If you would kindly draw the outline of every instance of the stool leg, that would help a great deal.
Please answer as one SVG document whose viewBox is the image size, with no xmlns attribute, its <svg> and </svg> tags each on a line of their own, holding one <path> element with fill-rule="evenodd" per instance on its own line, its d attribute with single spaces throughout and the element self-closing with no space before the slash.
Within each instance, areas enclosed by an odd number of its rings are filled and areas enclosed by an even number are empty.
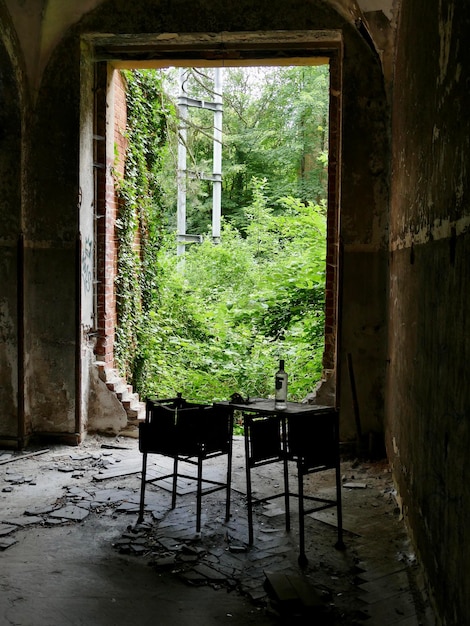
<svg viewBox="0 0 470 626">
<path fill-rule="evenodd" d="M 251 471 L 249 457 L 249 417 L 245 417 L 244 420 L 245 454 L 246 478 L 248 520 L 249 545 L 253 545 L 254 539 L 253 526 L 252 503 L 251 476 Z"/>
<path fill-rule="evenodd" d="M 286 527 L 286 531 L 289 532 L 291 527 L 290 526 L 290 501 L 289 484 L 288 469 L 287 448 L 286 450 L 287 443 L 286 422 L 284 417 L 281 422 L 282 424 L 282 448 L 283 460 L 284 482 L 285 510 Z"/>
<path fill-rule="evenodd" d="M 177 487 L 178 469 L 178 457 L 176 454 L 174 458 L 173 469 L 173 479 L 172 496 L 171 507 L 173 510 L 176 506 Z"/>
<path fill-rule="evenodd" d="M 201 523 L 202 501 L 201 503 L 202 497 L 202 456 L 200 455 L 198 456 L 197 475 L 197 510 L 196 514 L 197 518 L 196 525 L 196 532 L 199 533 L 201 529 Z"/>
<path fill-rule="evenodd" d="M 226 499 L 226 511 L 225 522 L 228 522 L 230 518 L 231 494 L 231 484 L 232 466 L 233 444 L 233 414 L 230 419 L 229 428 L 229 447 L 227 457 L 227 476 Z"/>
<path fill-rule="evenodd" d="M 146 475 L 147 463 L 147 453 L 143 453 L 142 462 L 141 490 L 140 495 L 140 501 L 139 514 L 138 518 L 137 523 L 141 523 L 143 521 L 144 517 L 145 490 Z"/>
<path fill-rule="evenodd" d="M 306 566 L 308 562 L 305 552 L 305 525 L 304 498 L 303 475 L 301 460 L 299 460 L 297 464 L 298 476 L 298 488 L 299 510 L 299 553 L 298 562 L 301 567 Z"/>
</svg>

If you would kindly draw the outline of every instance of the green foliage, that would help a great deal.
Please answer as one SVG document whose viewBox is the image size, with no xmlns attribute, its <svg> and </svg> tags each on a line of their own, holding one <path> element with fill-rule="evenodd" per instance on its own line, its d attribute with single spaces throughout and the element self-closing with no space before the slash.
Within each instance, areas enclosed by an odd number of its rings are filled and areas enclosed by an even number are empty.
<svg viewBox="0 0 470 626">
<path fill-rule="evenodd" d="M 239 229 L 245 229 L 243 208 L 253 203 L 253 178 L 270 182 L 266 192 L 268 203 L 276 213 L 283 210 L 280 198 L 290 196 L 320 204 L 326 196 L 327 172 L 329 88 L 329 65 L 314 66 L 247 68 L 224 69 L 223 105 L 223 168 L 222 203 L 224 216 Z M 209 174 L 212 170 L 212 111 L 190 108 L 187 129 L 188 169 Z M 187 233 L 199 234 L 206 232 L 210 224 L 212 194 L 210 182 L 202 180 L 187 179 Z M 163 165 L 165 170 L 164 184 L 167 191 L 167 215 L 169 228 L 174 229 L 176 210 L 177 129 L 172 127 Z M 198 70 L 193 68 L 185 86 L 192 97 L 208 100 L 212 98 L 212 75 L 210 69 Z M 176 95 L 178 91 L 176 71 L 165 73 L 165 85 Z"/>
<path fill-rule="evenodd" d="M 273 376 L 281 357 L 290 375 L 289 398 L 302 399 L 321 376 L 323 351 L 326 226 L 326 211 L 322 198 L 326 197 L 328 66 L 320 68 L 272 68 L 262 78 L 252 71 L 232 70 L 226 79 L 224 108 L 223 185 L 223 214 L 221 243 L 214 245 L 208 233 L 201 244 L 188 244 L 184 259 L 177 257 L 175 240 L 177 123 L 175 109 L 165 91 L 172 73 L 126 72 L 128 83 L 128 149 L 124 180 L 118 182 L 121 201 L 117 230 L 119 242 L 119 267 L 117 280 L 118 324 L 115 353 L 120 369 L 131 377 L 137 391 L 144 395 L 171 396 L 180 391 L 193 400 L 208 401 L 227 398 L 236 391 L 245 396 L 268 396 L 273 394 Z M 210 131 L 206 110 L 195 114 L 187 137 L 192 169 L 210 171 L 212 146 L 206 135 Z M 210 184 L 191 180 L 188 192 L 188 232 L 210 232 Z M 197 74 L 199 97 L 204 91 L 205 74 Z"/>
<path fill-rule="evenodd" d="M 207 237 L 202 244 L 190 246 L 185 256 L 183 268 L 175 254 L 175 240 L 170 236 L 160 254 L 160 296 L 158 308 L 152 312 L 150 333 L 147 339 L 149 357 L 143 383 L 146 392 L 163 396 L 172 395 L 179 390 L 192 399 L 203 401 L 228 398 L 235 391 L 251 396 L 265 396 L 273 393 L 273 377 L 279 358 L 284 358 L 290 371 L 290 398 L 302 399 L 321 375 L 324 314 L 325 209 L 310 203 L 307 207 L 295 198 L 284 198 L 285 213 L 276 217 L 263 198 L 264 181 L 253 180 L 255 203 L 246 208 L 247 232 L 243 235 L 224 221 L 221 244 L 215 245 Z"/>
<path fill-rule="evenodd" d="M 147 334 L 148 314 L 154 304 L 158 281 L 158 265 L 156 261 L 162 235 L 163 224 L 159 178 L 161 166 L 161 154 L 166 142 L 167 117 L 173 114 L 169 101 L 164 95 L 159 74 L 146 72 L 123 72 L 127 82 L 127 99 L 128 115 L 127 130 L 128 148 L 126 154 L 124 178 L 116 180 L 119 202 L 119 211 L 116 223 L 116 231 L 118 242 L 118 270 L 116 280 L 116 294 L 118 322 L 115 343 L 115 360 L 119 369 L 133 379 L 133 383 L 139 385 L 140 370 L 145 359 L 145 347 L 141 338 Z"/>
<path fill-rule="evenodd" d="M 239 226 L 243 227 L 240 209 L 253 201 L 251 183 L 252 177 L 269 180 L 268 200 L 274 211 L 281 211 L 280 198 L 290 196 L 301 198 L 305 202 L 312 201 L 319 205 L 326 196 L 327 172 L 327 150 L 329 94 L 329 65 L 279 68 L 253 68 L 248 72 L 240 67 L 226 74 L 224 97 L 223 203 L 225 214 Z"/>
</svg>

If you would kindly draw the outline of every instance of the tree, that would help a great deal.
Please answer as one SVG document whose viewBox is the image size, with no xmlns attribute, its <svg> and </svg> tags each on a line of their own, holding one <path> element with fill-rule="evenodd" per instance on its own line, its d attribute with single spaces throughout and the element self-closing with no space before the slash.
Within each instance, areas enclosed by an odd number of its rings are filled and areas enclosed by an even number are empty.
<svg viewBox="0 0 470 626">
<path fill-rule="evenodd" d="M 277 361 L 283 357 L 291 372 L 290 398 L 300 400 L 320 377 L 323 346 L 326 227 L 326 122 L 328 118 L 328 67 L 269 68 L 263 72 L 230 70 L 225 79 L 223 210 L 222 242 L 215 246 L 209 234 L 210 221 L 203 209 L 208 207 L 209 188 L 206 183 L 189 187 L 189 221 L 200 234 L 208 233 L 202 244 L 188 245 L 183 270 L 176 254 L 175 228 L 169 217 L 176 215 L 176 165 L 177 123 L 173 101 L 174 73 L 129 73 L 129 149 L 125 179 L 119 184 L 124 207 L 120 217 L 120 276 L 117 284 L 120 309 L 117 353 L 125 368 L 132 372 L 136 389 L 144 394 L 172 395 L 178 390 L 199 401 L 227 398 L 236 390 L 244 395 L 266 396 L 272 392 L 272 378 Z M 195 111 L 188 134 L 188 151 L 196 168 L 209 166 L 212 148 L 206 111 Z M 206 74 L 196 74 L 196 89 L 205 90 Z M 141 232 L 142 246 L 135 246 L 137 233 Z M 159 104 L 151 103 L 150 93 Z"/>
<path fill-rule="evenodd" d="M 246 68 L 225 68 L 224 73 L 223 170 L 222 206 L 224 216 L 243 232 L 243 208 L 253 202 L 251 179 L 266 179 L 269 202 L 276 212 L 284 210 L 278 199 L 290 195 L 319 205 L 326 196 L 327 174 L 329 83 L 329 65 L 314 66 Z M 206 110 L 190 109 L 187 141 L 189 168 L 199 172 L 211 173 L 212 169 L 212 112 Z M 207 232 L 211 219 L 212 198 L 211 182 L 187 179 L 187 210 L 188 232 L 199 234 Z M 166 152 L 165 178 L 172 186 L 168 209 L 169 224 L 174 225 L 176 210 L 176 182 L 174 173 L 177 165 L 177 129 L 173 127 L 169 141 L 172 149 Z M 212 69 L 199 70 L 193 69 L 187 82 L 187 88 L 194 97 L 208 100 L 213 96 Z M 166 72 L 166 84 L 175 98 L 178 92 L 176 72 Z"/>
<path fill-rule="evenodd" d="M 290 195 L 319 204 L 326 196 L 327 172 L 327 139 L 329 92 L 329 65 L 280 68 L 253 68 L 248 72 L 240 68 L 231 71 L 226 77 L 224 97 L 226 104 L 224 110 L 224 151 L 223 204 L 224 212 L 239 225 L 239 208 L 251 202 L 251 178 L 268 179 L 268 199 L 276 211 L 283 210 L 278 199 Z"/>
</svg>

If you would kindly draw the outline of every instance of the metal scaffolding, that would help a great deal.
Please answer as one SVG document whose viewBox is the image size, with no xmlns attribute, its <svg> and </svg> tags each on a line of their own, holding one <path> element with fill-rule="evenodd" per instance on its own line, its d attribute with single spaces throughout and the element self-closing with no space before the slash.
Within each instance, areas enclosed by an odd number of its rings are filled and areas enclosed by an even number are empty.
<svg viewBox="0 0 470 626">
<path fill-rule="evenodd" d="M 213 132 L 213 160 L 212 175 L 197 174 L 198 179 L 212 181 L 212 237 L 214 242 L 220 241 L 221 215 L 222 165 L 222 122 L 223 114 L 222 91 L 223 87 L 222 72 L 220 68 L 214 68 L 214 78 L 213 99 L 209 101 L 190 97 L 186 91 L 188 83 L 188 68 L 179 68 L 179 93 L 178 104 L 180 120 L 180 125 L 178 139 L 178 175 L 177 218 L 177 255 L 183 255 L 187 243 L 202 241 L 202 235 L 190 235 L 186 233 L 187 184 L 188 178 L 197 176 L 187 169 L 187 131 L 190 107 L 212 110 L 214 115 Z"/>
</svg>

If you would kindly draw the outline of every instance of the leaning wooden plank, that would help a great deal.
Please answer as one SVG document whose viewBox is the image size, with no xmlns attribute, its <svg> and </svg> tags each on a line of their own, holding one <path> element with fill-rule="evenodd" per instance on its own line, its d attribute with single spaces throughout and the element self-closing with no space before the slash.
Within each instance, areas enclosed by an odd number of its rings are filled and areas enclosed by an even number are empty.
<svg viewBox="0 0 470 626">
<path fill-rule="evenodd" d="M 268 586 L 273 593 L 275 598 L 278 602 L 283 604 L 288 603 L 299 602 L 300 600 L 298 593 L 291 583 L 286 575 L 280 572 L 267 571 L 265 570 L 266 581 Z"/>
<path fill-rule="evenodd" d="M 1 465 L 21 460 L 43 454 L 49 452 L 49 449 L 45 449 L 43 450 L 37 451 L 29 453 L 23 454 L 9 458 L 5 460 L 0 460 L 0 465 Z"/>
<path fill-rule="evenodd" d="M 130 475 L 135 474 L 141 472 L 142 466 L 141 461 L 131 461 L 127 463 L 122 462 L 111 467 L 111 468 L 103 470 L 93 475 L 93 480 L 100 481 L 108 479 Z"/>
</svg>

